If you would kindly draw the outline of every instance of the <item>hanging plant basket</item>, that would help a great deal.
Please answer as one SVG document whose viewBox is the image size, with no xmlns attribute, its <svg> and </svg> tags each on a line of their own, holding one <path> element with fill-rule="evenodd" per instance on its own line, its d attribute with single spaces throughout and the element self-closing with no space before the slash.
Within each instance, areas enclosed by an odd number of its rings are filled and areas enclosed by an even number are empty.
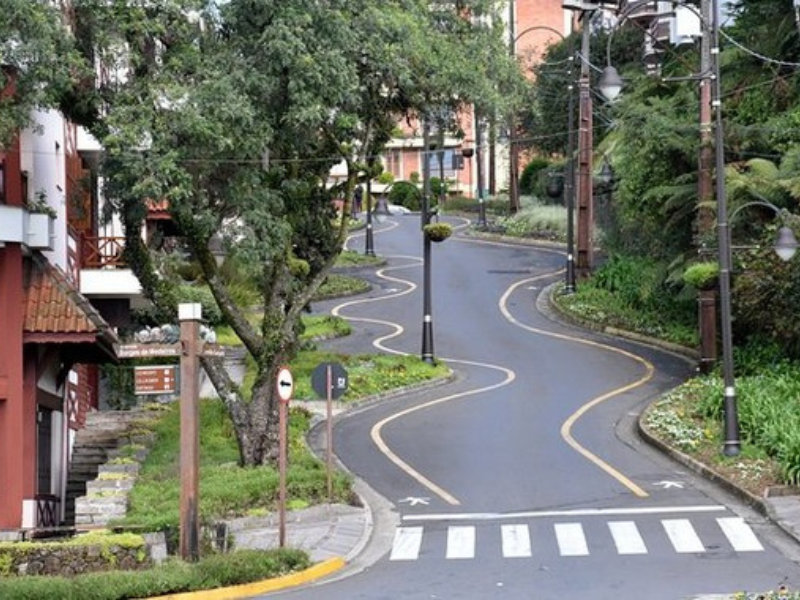
<svg viewBox="0 0 800 600">
<path fill-rule="evenodd" d="M 442 242 L 451 236 L 453 232 L 452 226 L 447 223 L 431 223 L 424 226 L 425 235 L 433 242 Z"/>
<path fill-rule="evenodd" d="M 698 290 L 705 291 L 716 289 L 718 284 L 719 268 L 717 262 L 701 262 L 692 265 L 686 269 L 683 276 L 684 282 Z"/>
</svg>

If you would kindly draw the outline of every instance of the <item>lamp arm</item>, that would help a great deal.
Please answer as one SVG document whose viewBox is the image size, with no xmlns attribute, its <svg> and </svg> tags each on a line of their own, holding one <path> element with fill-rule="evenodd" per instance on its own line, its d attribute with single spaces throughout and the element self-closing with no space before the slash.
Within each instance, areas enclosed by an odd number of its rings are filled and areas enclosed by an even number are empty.
<svg viewBox="0 0 800 600">
<path fill-rule="evenodd" d="M 742 210 L 754 206 L 762 206 L 770 209 L 774 212 L 776 217 L 781 217 L 788 213 L 787 209 L 782 209 L 768 201 L 764 200 L 753 200 L 736 207 L 729 216 L 729 221 L 733 221 L 734 217 Z"/>
</svg>

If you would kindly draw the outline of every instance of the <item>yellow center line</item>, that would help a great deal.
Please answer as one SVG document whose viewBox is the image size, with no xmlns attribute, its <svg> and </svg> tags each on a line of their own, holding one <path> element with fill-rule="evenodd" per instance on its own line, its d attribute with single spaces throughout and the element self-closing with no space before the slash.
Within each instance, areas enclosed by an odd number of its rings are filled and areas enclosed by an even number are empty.
<svg viewBox="0 0 800 600">
<path fill-rule="evenodd" d="M 499 303 L 500 310 L 508 321 L 519 327 L 536 334 L 553 338 L 577 343 L 617 353 L 627 357 L 641 364 L 645 369 L 645 374 L 637 380 L 629 384 L 610 391 L 584 404 L 563 423 L 560 432 L 566 443 L 576 451 L 627 488 L 635 495 L 641 498 L 645 498 L 649 496 L 643 489 L 612 466 L 588 450 L 575 440 L 572 434 L 572 429 L 575 423 L 588 411 L 609 399 L 641 386 L 651 379 L 654 373 L 654 365 L 642 357 L 622 349 L 590 340 L 540 329 L 525 324 L 519 321 L 511 314 L 506 305 L 511 294 L 519 287 L 541 279 L 549 278 L 563 271 L 545 274 L 519 281 L 510 286 L 502 296 Z"/>
</svg>

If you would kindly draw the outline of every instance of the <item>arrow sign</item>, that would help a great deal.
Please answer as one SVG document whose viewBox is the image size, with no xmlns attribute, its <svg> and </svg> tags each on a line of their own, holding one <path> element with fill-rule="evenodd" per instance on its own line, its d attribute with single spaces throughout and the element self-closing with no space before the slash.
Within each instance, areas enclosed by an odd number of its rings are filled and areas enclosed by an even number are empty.
<svg viewBox="0 0 800 600">
<path fill-rule="evenodd" d="M 682 489 L 684 488 L 684 484 L 680 482 L 672 481 L 668 481 L 663 481 L 657 482 L 653 485 L 664 487 L 662 488 L 666 490 L 671 488 Z"/>
<path fill-rule="evenodd" d="M 429 505 L 429 498 L 421 497 L 408 497 L 397 502 L 403 503 L 407 503 L 411 506 L 421 505 L 425 506 Z"/>
<path fill-rule="evenodd" d="M 287 403 L 292 397 L 294 387 L 293 376 L 287 367 L 281 367 L 278 372 L 276 385 L 277 387 L 277 392 L 280 400 Z"/>
</svg>

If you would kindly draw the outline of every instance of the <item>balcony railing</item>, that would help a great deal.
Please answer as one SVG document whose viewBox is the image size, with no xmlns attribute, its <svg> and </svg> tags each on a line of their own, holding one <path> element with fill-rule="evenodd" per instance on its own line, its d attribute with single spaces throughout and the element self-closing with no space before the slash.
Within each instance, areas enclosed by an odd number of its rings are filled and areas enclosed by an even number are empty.
<svg viewBox="0 0 800 600">
<path fill-rule="evenodd" d="M 82 235 L 80 241 L 81 267 L 85 269 L 122 268 L 126 267 L 123 257 L 123 253 L 125 242 L 125 237 L 112 237 L 90 236 Z"/>
</svg>

